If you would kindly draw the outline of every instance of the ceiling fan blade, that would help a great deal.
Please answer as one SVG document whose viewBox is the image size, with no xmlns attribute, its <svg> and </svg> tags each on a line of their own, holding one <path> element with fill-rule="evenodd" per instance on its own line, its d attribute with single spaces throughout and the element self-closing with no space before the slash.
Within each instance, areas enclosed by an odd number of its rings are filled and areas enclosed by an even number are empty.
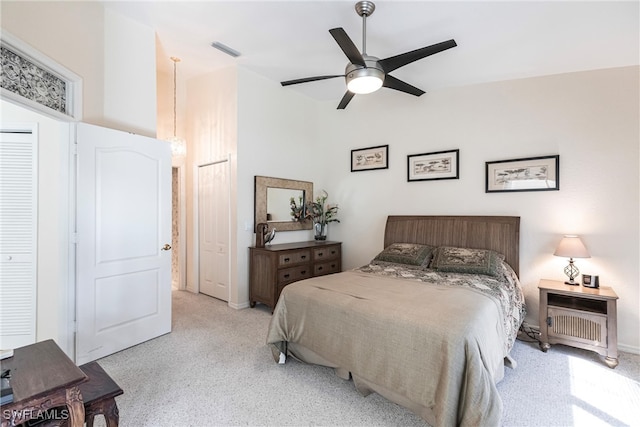
<svg viewBox="0 0 640 427">
<path fill-rule="evenodd" d="M 345 109 L 348 104 L 355 95 L 355 93 L 348 91 L 347 91 L 340 102 L 337 108 L 338 109 Z"/>
<path fill-rule="evenodd" d="M 330 29 L 329 31 L 338 44 L 352 64 L 357 65 L 366 66 L 364 59 L 362 55 L 357 48 L 353 42 L 346 33 L 343 28 L 338 28 Z"/>
<path fill-rule="evenodd" d="M 281 86 L 286 86 L 295 84 L 311 82 L 315 81 L 328 79 L 340 77 L 344 77 L 344 75 L 328 75 L 324 76 L 320 76 L 310 77 L 292 80 L 281 82 Z"/>
<path fill-rule="evenodd" d="M 457 46 L 456 41 L 452 39 L 447 41 L 446 41 L 429 46 L 418 49 L 398 55 L 380 60 L 379 63 L 387 74 L 388 73 L 396 69 L 415 61 Z"/>
<path fill-rule="evenodd" d="M 424 91 L 392 76 L 387 74 L 383 83 L 383 87 L 393 89 L 410 94 L 417 96 L 420 96 L 425 93 Z"/>
</svg>

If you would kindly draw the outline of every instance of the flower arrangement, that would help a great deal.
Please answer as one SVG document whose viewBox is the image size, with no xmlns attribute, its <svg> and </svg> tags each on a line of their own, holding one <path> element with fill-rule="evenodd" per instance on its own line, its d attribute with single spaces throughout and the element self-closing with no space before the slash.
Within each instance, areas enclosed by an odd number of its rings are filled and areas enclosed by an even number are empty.
<svg viewBox="0 0 640 427">
<path fill-rule="evenodd" d="M 325 203 L 328 198 L 328 193 L 323 189 L 319 196 L 317 196 L 315 201 L 310 202 L 305 205 L 303 201 L 303 197 L 299 197 L 297 201 L 294 197 L 290 198 L 291 219 L 294 221 L 303 221 L 309 219 L 313 220 L 313 227 L 316 240 L 325 240 L 327 232 L 327 224 L 331 222 L 340 222 L 336 217 L 339 209 L 338 205 L 330 205 Z"/>
<path fill-rule="evenodd" d="M 323 189 L 319 197 L 317 196 L 315 201 L 308 204 L 307 211 L 307 216 L 313 220 L 314 226 L 315 240 L 326 240 L 327 224 L 331 222 L 340 222 L 336 217 L 339 209 L 338 205 L 330 205 L 325 203 L 328 197 L 328 193 Z"/>
<path fill-rule="evenodd" d="M 304 205 L 302 196 L 300 196 L 297 203 L 294 197 L 290 197 L 290 204 L 291 210 L 290 214 L 293 221 L 301 221 L 306 219 Z"/>
</svg>

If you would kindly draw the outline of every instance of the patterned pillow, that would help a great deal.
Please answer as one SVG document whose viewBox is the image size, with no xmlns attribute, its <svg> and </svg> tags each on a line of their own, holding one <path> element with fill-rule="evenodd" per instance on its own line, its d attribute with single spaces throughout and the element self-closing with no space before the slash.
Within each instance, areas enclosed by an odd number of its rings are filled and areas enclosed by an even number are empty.
<svg viewBox="0 0 640 427">
<path fill-rule="evenodd" d="M 494 276 L 498 276 L 500 271 L 500 266 L 505 256 L 491 250 L 450 247 L 443 246 L 436 249 L 432 262 L 430 267 L 442 272 L 449 272 L 479 274 Z"/>
<path fill-rule="evenodd" d="M 385 262 L 427 267 L 432 258 L 435 247 L 426 245 L 407 243 L 393 243 L 376 256 L 372 262 L 373 263 Z"/>
</svg>

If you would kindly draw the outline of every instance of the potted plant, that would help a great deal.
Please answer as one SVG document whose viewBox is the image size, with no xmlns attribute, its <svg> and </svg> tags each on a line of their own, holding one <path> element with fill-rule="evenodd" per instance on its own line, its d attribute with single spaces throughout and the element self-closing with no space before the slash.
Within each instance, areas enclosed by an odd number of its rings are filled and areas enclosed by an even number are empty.
<svg viewBox="0 0 640 427">
<path fill-rule="evenodd" d="M 312 219 L 313 223 L 314 236 L 315 240 L 326 240 L 327 236 L 327 225 L 331 222 L 341 222 L 336 218 L 338 211 L 338 205 L 331 205 L 326 203 L 329 194 L 324 190 L 322 190 L 321 194 L 317 196 L 315 201 L 308 204 L 307 211 L 307 216 Z"/>
</svg>

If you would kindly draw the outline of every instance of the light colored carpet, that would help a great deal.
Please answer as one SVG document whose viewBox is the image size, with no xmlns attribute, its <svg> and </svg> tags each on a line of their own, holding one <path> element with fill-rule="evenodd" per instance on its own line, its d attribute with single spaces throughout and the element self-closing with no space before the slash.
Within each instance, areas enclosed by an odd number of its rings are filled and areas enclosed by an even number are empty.
<svg viewBox="0 0 640 427">
<path fill-rule="evenodd" d="M 304 364 L 289 358 L 285 366 L 276 364 L 265 341 L 271 313 L 266 307 L 259 305 L 254 309 L 234 310 L 219 300 L 182 291 L 173 291 L 173 332 L 99 360 L 101 365 L 126 392 L 117 398 L 122 426 L 225 426 L 229 425 L 314 426 L 425 426 L 424 421 L 409 411 L 375 394 L 363 397 L 356 391 L 353 382 L 340 379 L 328 368 Z M 625 426 L 640 425 L 640 356 L 622 353 L 618 367 L 613 371 L 605 365 L 597 354 L 558 345 L 545 354 L 534 344 L 517 342 L 512 353 L 518 364 L 517 370 L 506 368 L 505 378 L 498 386 L 505 405 L 504 426 Z M 96 425 L 104 426 L 100 416 Z"/>
</svg>

